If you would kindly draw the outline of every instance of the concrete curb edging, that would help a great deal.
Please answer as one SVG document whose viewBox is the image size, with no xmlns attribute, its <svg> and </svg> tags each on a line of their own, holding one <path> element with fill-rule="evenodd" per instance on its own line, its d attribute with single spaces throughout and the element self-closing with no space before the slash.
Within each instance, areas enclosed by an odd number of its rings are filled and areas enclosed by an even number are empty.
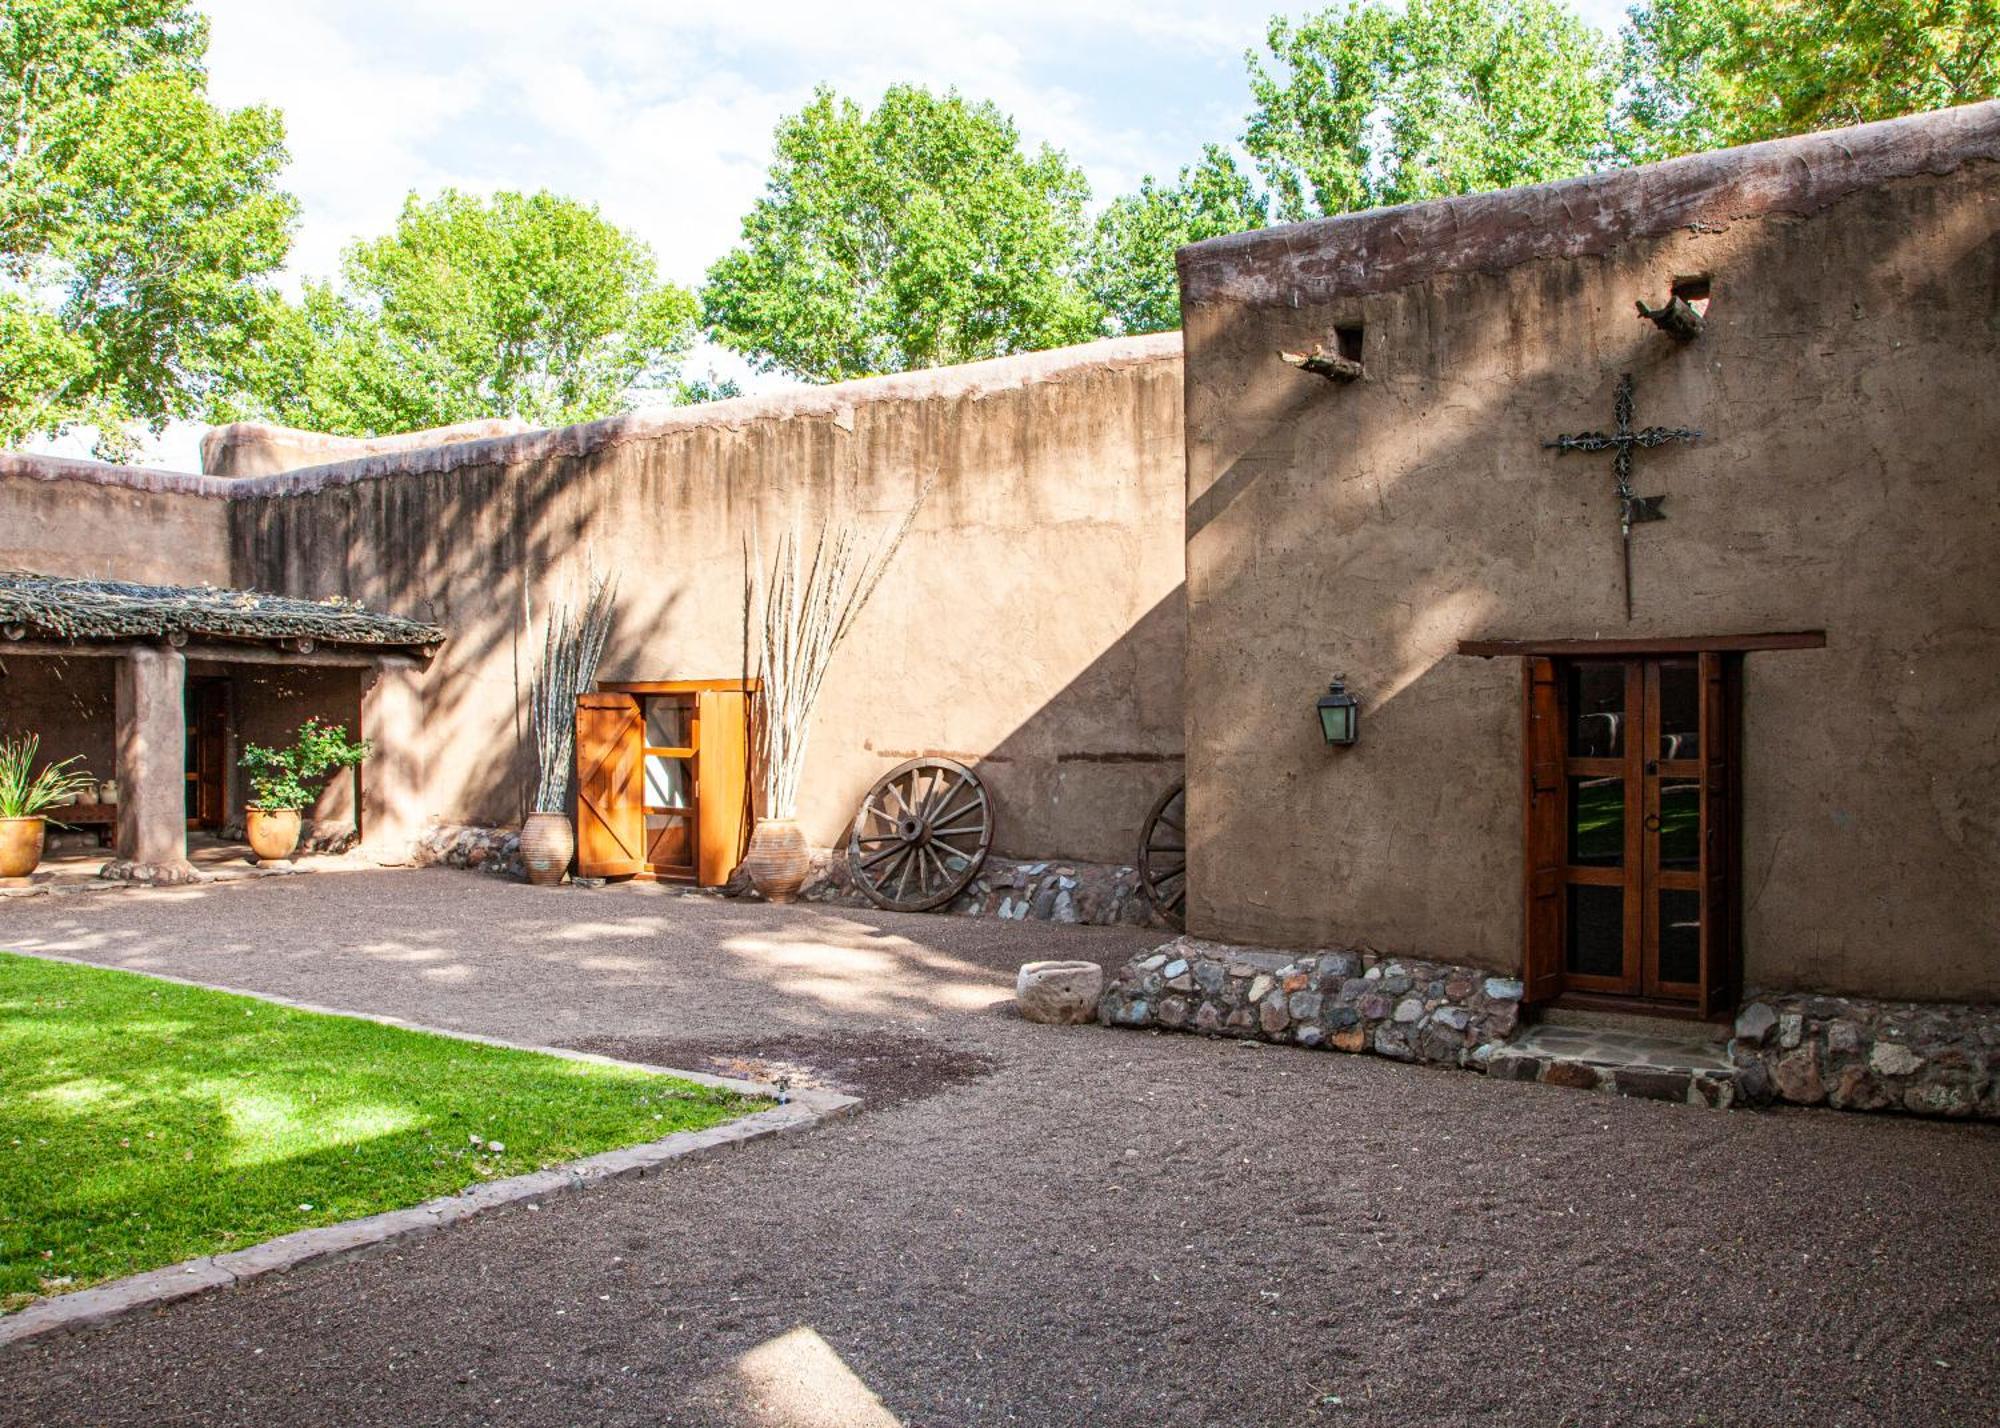
<svg viewBox="0 0 2000 1428">
<path fill-rule="evenodd" d="M 206 1292 L 236 1287 L 257 1278 L 319 1262 L 366 1257 L 426 1236 L 485 1211 L 643 1176 L 676 1163 L 706 1157 L 852 1115 L 861 1105 L 860 1098 L 824 1090 L 796 1090 L 776 1107 L 699 1131 L 680 1131 L 658 1140 L 607 1151 L 564 1165 L 480 1184 L 406 1208 L 294 1232 L 244 1249 L 202 1257 L 35 1302 L 0 1319 L 0 1351 L 29 1340 L 111 1322 Z M 696 1083 L 743 1094 L 777 1098 L 778 1086 L 626 1061 L 562 1048 L 524 1045 L 495 1038 L 417 1025 L 394 1017 L 351 1012 L 149 972 L 133 973 L 160 980 L 248 997 L 304 1011 L 370 1021 L 435 1035 L 598 1064 L 672 1075 Z M 19 952 L 23 956 L 107 970 L 132 971 L 78 958 Z"/>
</svg>

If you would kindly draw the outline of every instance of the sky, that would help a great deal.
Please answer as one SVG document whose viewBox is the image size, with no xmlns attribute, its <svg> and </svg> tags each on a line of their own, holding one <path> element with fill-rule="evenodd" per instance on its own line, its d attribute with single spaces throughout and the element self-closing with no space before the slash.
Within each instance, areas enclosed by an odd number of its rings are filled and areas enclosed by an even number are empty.
<svg viewBox="0 0 2000 1428">
<path fill-rule="evenodd" d="M 289 278 L 332 276 L 347 243 L 388 230 L 408 192 L 545 188 L 587 201 L 652 245 L 665 278 L 693 287 L 736 237 L 741 218 L 761 191 L 775 122 L 803 105 L 818 82 L 870 104 L 892 82 L 916 82 L 997 102 L 1030 141 L 1061 147 L 1086 173 L 1099 202 L 1131 189 L 1144 174 L 1172 175 L 1208 142 L 1237 139 L 1250 101 L 1243 52 L 1259 43 L 1271 13 L 1308 14 L 1323 5 L 1149 0 L 605 0 L 210 0 L 210 96 L 222 106 L 269 103 L 284 111 L 291 161 L 283 182 L 302 204 Z M 141 459 L 170 469 L 197 470 L 200 428 L 176 426 Z M 1614 31 L 1629 0 L 1571 0 L 1586 19 Z M 693 364 L 743 378 L 741 363 L 705 351 Z"/>
</svg>

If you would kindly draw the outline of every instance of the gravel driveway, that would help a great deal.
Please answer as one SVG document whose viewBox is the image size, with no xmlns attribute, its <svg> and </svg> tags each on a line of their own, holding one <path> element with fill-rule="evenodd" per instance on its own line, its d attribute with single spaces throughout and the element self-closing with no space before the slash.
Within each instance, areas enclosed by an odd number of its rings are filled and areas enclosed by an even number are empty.
<svg viewBox="0 0 2000 1428">
<path fill-rule="evenodd" d="M 1353 1057 L 1150 1034 L 1029 1026 L 1008 1011 L 1013 967 L 1036 956 L 1120 959 L 1158 939 L 1142 933 L 727 903 L 644 888 L 544 890 L 433 870 L 276 879 L 216 888 L 20 900 L 0 909 L 0 946 L 46 950 L 510 1037 L 786 1070 L 856 1087 L 873 1102 L 855 1121 L 641 1180 L 485 1217 L 374 1260 L 308 1268 L 121 1324 L 0 1354 L 0 1421 L 11 1423 L 956 1425 L 1985 1424 L 2000 1422 L 2000 1135 L 1990 1128 L 1821 1112 L 1727 1113 L 1603 1097 Z"/>
</svg>

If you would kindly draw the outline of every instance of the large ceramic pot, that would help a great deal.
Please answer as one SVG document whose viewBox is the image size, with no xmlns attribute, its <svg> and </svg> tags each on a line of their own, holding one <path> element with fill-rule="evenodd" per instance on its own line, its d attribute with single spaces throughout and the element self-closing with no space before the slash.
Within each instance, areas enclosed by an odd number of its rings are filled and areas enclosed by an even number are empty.
<svg viewBox="0 0 2000 1428">
<path fill-rule="evenodd" d="M 758 894 L 772 902 L 787 902 L 796 897 L 810 871 L 810 853 L 803 833 L 794 820 L 761 819 L 755 825 L 740 871 Z"/>
<path fill-rule="evenodd" d="M 540 887 L 560 884 L 569 866 L 575 849 L 574 833 L 568 816 L 562 813 L 536 812 L 530 814 L 523 826 L 519 844 L 519 853 L 529 882 Z"/>
<path fill-rule="evenodd" d="M 291 858 L 299 840 L 302 823 L 300 809 L 266 809 L 251 807 L 246 810 L 246 838 L 259 862 L 285 861 Z"/>
<path fill-rule="evenodd" d="M 32 874 L 43 856 L 46 822 L 42 816 L 0 818 L 0 878 L 24 878 Z"/>
</svg>

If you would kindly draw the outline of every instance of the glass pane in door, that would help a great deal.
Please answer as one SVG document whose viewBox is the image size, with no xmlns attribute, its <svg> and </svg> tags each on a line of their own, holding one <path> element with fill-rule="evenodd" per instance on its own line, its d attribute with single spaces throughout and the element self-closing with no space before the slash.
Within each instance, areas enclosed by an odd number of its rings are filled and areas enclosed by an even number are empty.
<svg viewBox="0 0 2000 1428">
<path fill-rule="evenodd" d="M 1659 892 L 1658 976 L 1662 982 L 1692 984 L 1700 981 L 1701 895 L 1698 891 L 1665 889 Z"/>
<path fill-rule="evenodd" d="M 1569 777 L 1569 835 L 1568 862 L 1576 866 L 1616 867 L 1623 862 L 1625 831 L 1625 807 L 1624 780 L 1614 777 L 1573 777 Z"/>
<path fill-rule="evenodd" d="M 1625 976 L 1624 887 L 1571 884 L 1568 888 L 1566 967 L 1571 974 L 1615 978 Z"/>
<path fill-rule="evenodd" d="M 1656 756 L 1665 759 L 1694 759 L 1700 757 L 1700 689 L 1697 665 L 1693 662 L 1663 661 L 1658 666 L 1660 712 Z"/>
<path fill-rule="evenodd" d="M 1661 778 L 1658 785 L 1659 827 L 1659 867 L 1670 870 L 1698 870 L 1701 862 L 1701 786 L 1698 780 Z"/>
<path fill-rule="evenodd" d="M 648 747 L 663 748 L 691 748 L 693 710 L 691 702 L 683 695 L 648 698 L 645 709 L 645 742 Z"/>
<path fill-rule="evenodd" d="M 648 754 L 644 758 L 645 804 L 650 809 L 686 809 L 692 806 L 692 784 L 689 759 L 664 755 Z"/>
<path fill-rule="evenodd" d="M 691 867 L 694 861 L 692 828 L 688 818 L 676 815 L 647 814 L 646 819 L 647 864 L 654 868 L 678 869 Z"/>
<path fill-rule="evenodd" d="M 1569 753 L 1571 757 L 1622 757 L 1624 753 L 1626 666 L 1623 662 L 1599 661 L 1578 661 L 1569 666 L 1568 707 L 1570 711 Z"/>
</svg>

